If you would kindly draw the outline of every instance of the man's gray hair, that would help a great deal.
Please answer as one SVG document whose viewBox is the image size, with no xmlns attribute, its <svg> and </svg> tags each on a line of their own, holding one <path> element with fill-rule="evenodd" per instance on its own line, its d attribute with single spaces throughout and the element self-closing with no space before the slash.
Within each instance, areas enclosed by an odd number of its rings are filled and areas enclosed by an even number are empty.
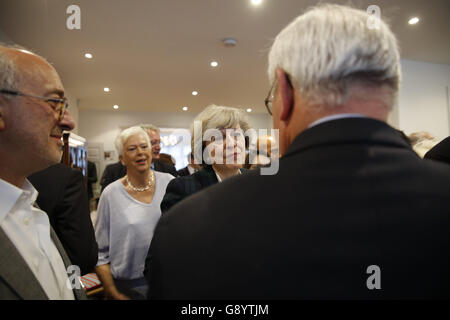
<svg viewBox="0 0 450 320">
<path fill-rule="evenodd" d="M 14 60 L 11 56 L 1 50 L 5 48 L 22 50 L 25 49 L 17 45 L 13 45 L 5 44 L 0 42 L 0 88 L 10 90 L 19 90 L 21 82 L 21 77 L 22 79 L 21 73 Z"/>
<path fill-rule="evenodd" d="M 127 140 L 131 137 L 135 135 L 143 135 L 145 138 L 150 149 L 150 140 L 147 132 L 140 126 L 134 126 L 129 128 L 128 128 L 120 132 L 115 141 L 115 146 L 119 156 L 124 154 L 123 153 L 123 147 Z"/>
<path fill-rule="evenodd" d="M 401 77 L 400 57 L 396 38 L 387 24 L 380 19 L 376 21 L 376 25 L 369 27 L 368 20 L 372 17 L 364 11 L 344 6 L 324 4 L 312 8 L 297 18 L 278 34 L 273 44 L 269 54 L 268 74 L 270 82 L 274 83 L 276 67 L 282 68 L 288 75 L 292 83 L 312 106 L 338 106 L 344 104 L 348 88 L 355 84 L 365 86 L 369 88 L 387 85 L 392 94 L 386 103 L 390 108 L 395 104 Z"/>
<path fill-rule="evenodd" d="M 140 124 L 139 126 L 145 130 L 150 130 L 155 131 L 159 133 L 160 133 L 160 129 L 154 125 L 150 124 Z"/>
</svg>

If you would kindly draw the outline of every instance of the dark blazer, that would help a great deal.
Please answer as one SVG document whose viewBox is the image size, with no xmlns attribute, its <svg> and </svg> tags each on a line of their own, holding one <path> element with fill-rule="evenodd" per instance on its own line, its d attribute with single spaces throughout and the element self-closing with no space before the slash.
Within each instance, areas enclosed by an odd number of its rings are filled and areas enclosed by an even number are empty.
<svg viewBox="0 0 450 320">
<path fill-rule="evenodd" d="M 185 167 L 177 171 L 177 176 L 181 177 L 182 176 L 186 176 L 190 175 L 190 173 L 188 169 L 188 167 Z"/>
<path fill-rule="evenodd" d="M 429 159 L 442 162 L 449 164 L 450 164 L 450 137 L 447 137 L 431 149 L 424 155 L 424 159 Z"/>
<path fill-rule="evenodd" d="M 126 167 L 119 161 L 116 163 L 107 165 L 103 172 L 102 177 L 100 182 L 101 186 L 101 193 L 106 187 L 106 186 L 115 181 L 125 176 L 126 174 Z"/>
<path fill-rule="evenodd" d="M 187 197 L 207 187 L 217 183 L 218 181 L 217 177 L 212 167 L 213 166 L 206 166 L 203 170 L 198 171 L 191 175 L 178 177 L 170 181 L 166 189 L 166 192 L 160 206 L 163 213 L 169 209 L 175 204 Z"/>
<path fill-rule="evenodd" d="M 42 210 L 48 214 L 50 223 L 56 233 L 72 263 L 79 266 L 83 275 L 93 271 L 96 265 L 98 257 L 98 248 L 92 223 L 90 216 L 89 205 L 87 194 L 82 173 L 78 170 L 65 166 L 61 164 L 57 164 L 29 176 L 29 180 L 37 190 L 39 194 L 36 202 Z"/>
<path fill-rule="evenodd" d="M 175 167 L 172 165 L 159 160 L 155 160 L 153 161 L 154 165 L 154 170 L 156 171 L 168 173 L 176 177 L 178 176 Z"/>
<path fill-rule="evenodd" d="M 88 199 L 94 198 L 93 197 L 93 189 L 92 184 L 96 183 L 97 181 L 97 172 L 95 163 L 88 161 L 87 179 L 87 183 Z"/>
<path fill-rule="evenodd" d="M 147 278 L 150 287 L 149 296 L 154 299 L 351 299 L 450 298 L 450 195 L 450 173 L 447 165 L 420 159 L 393 128 L 380 121 L 364 118 L 350 118 L 325 122 L 303 132 L 297 136 L 281 160 L 278 175 L 262 176 L 256 171 L 228 179 L 184 200 L 163 215 L 156 228 L 147 260 Z M 379 275 L 381 289 L 369 289 Z M 379 266 L 381 274 L 370 270 L 372 265 Z"/>
</svg>

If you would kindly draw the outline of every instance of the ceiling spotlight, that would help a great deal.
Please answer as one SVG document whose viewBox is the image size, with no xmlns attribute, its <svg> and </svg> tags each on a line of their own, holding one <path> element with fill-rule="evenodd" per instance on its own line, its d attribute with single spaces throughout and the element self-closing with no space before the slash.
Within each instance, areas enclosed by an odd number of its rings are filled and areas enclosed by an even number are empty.
<svg viewBox="0 0 450 320">
<path fill-rule="evenodd" d="M 85 58 L 89 59 L 93 58 L 93 55 L 89 53 L 87 53 L 83 56 L 85 56 Z"/>
<path fill-rule="evenodd" d="M 118 108 L 119 110 L 119 106 L 118 105 L 114 105 L 113 108 L 117 110 Z"/>
<path fill-rule="evenodd" d="M 185 106 L 181 109 L 184 111 L 187 111 L 188 109 L 189 108 Z"/>
<path fill-rule="evenodd" d="M 262 2 L 262 0 L 251 0 L 251 3 L 256 6 L 261 4 Z"/>
<path fill-rule="evenodd" d="M 252 112 L 252 110 L 253 109 L 249 108 L 246 110 L 248 113 Z"/>
<path fill-rule="evenodd" d="M 110 92 L 110 89 L 107 87 L 105 87 L 104 90 L 106 92 Z"/>
<path fill-rule="evenodd" d="M 192 94 L 193 96 L 197 96 L 199 94 L 198 91 L 193 91 Z"/>
<path fill-rule="evenodd" d="M 411 25 L 417 24 L 420 20 L 418 17 L 414 17 L 410 19 L 408 23 Z"/>
<path fill-rule="evenodd" d="M 218 62 L 214 61 L 213 61 L 210 63 L 211 67 L 217 67 L 218 66 Z"/>
</svg>

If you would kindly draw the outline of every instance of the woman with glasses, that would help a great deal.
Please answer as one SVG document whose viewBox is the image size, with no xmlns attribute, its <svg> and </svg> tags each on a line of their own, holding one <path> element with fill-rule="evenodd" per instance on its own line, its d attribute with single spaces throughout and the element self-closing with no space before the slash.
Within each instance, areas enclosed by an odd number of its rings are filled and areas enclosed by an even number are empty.
<svg viewBox="0 0 450 320">
<path fill-rule="evenodd" d="M 120 161 L 126 166 L 127 175 L 107 186 L 101 195 L 94 227 L 99 250 L 96 272 L 103 285 L 106 299 L 142 299 L 146 298 L 148 287 L 143 275 L 145 258 L 153 236 L 154 229 L 161 215 L 160 205 L 169 181 L 174 178 L 171 174 L 153 171 L 149 168 L 152 160 L 150 143 L 148 134 L 141 127 L 137 126 L 126 129 L 116 138 L 116 148 L 118 152 Z"/>
<path fill-rule="evenodd" d="M 201 161 L 202 170 L 191 175 L 179 177 L 171 181 L 168 186 L 163 200 L 161 204 L 161 209 L 164 213 L 172 206 L 186 197 L 199 191 L 202 189 L 236 175 L 241 174 L 243 166 L 245 163 L 245 138 L 244 134 L 250 127 L 243 110 L 229 107 L 212 105 L 209 106 L 195 118 L 194 122 L 191 127 L 191 146 L 194 157 Z"/>
</svg>

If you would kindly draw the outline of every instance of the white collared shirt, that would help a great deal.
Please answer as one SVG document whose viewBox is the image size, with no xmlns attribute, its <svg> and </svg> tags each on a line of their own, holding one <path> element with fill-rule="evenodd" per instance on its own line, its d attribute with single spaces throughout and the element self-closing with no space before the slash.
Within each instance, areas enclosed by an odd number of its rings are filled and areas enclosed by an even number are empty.
<svg viewBox="0 0 450 320">
<path fill-rule="evenodd" d="M 325 122 L 335 120 L 347 118 L 366 118 L 366 116 L 360 114 L 354 113 L 344 113 L 342 114 L 337 114 L 329 116 L 323 117 L 315 121 L 308 126 L 308 128 L 318 125 Z"/>
<path fill-rule="evenodd" d="M 32 207 L 38 195 L 37 191 L 27 179 L 21 189 L 1 179 L 0 180 L 0 226 L 17 249 L 41 285 L 50 300 L 74 300 L 73 290 L 67 287 L 68 276 L 62 259 L 50 236 L 50 226 L 49 219 L 46 213 L 39 209 Z"/>
</svg>

